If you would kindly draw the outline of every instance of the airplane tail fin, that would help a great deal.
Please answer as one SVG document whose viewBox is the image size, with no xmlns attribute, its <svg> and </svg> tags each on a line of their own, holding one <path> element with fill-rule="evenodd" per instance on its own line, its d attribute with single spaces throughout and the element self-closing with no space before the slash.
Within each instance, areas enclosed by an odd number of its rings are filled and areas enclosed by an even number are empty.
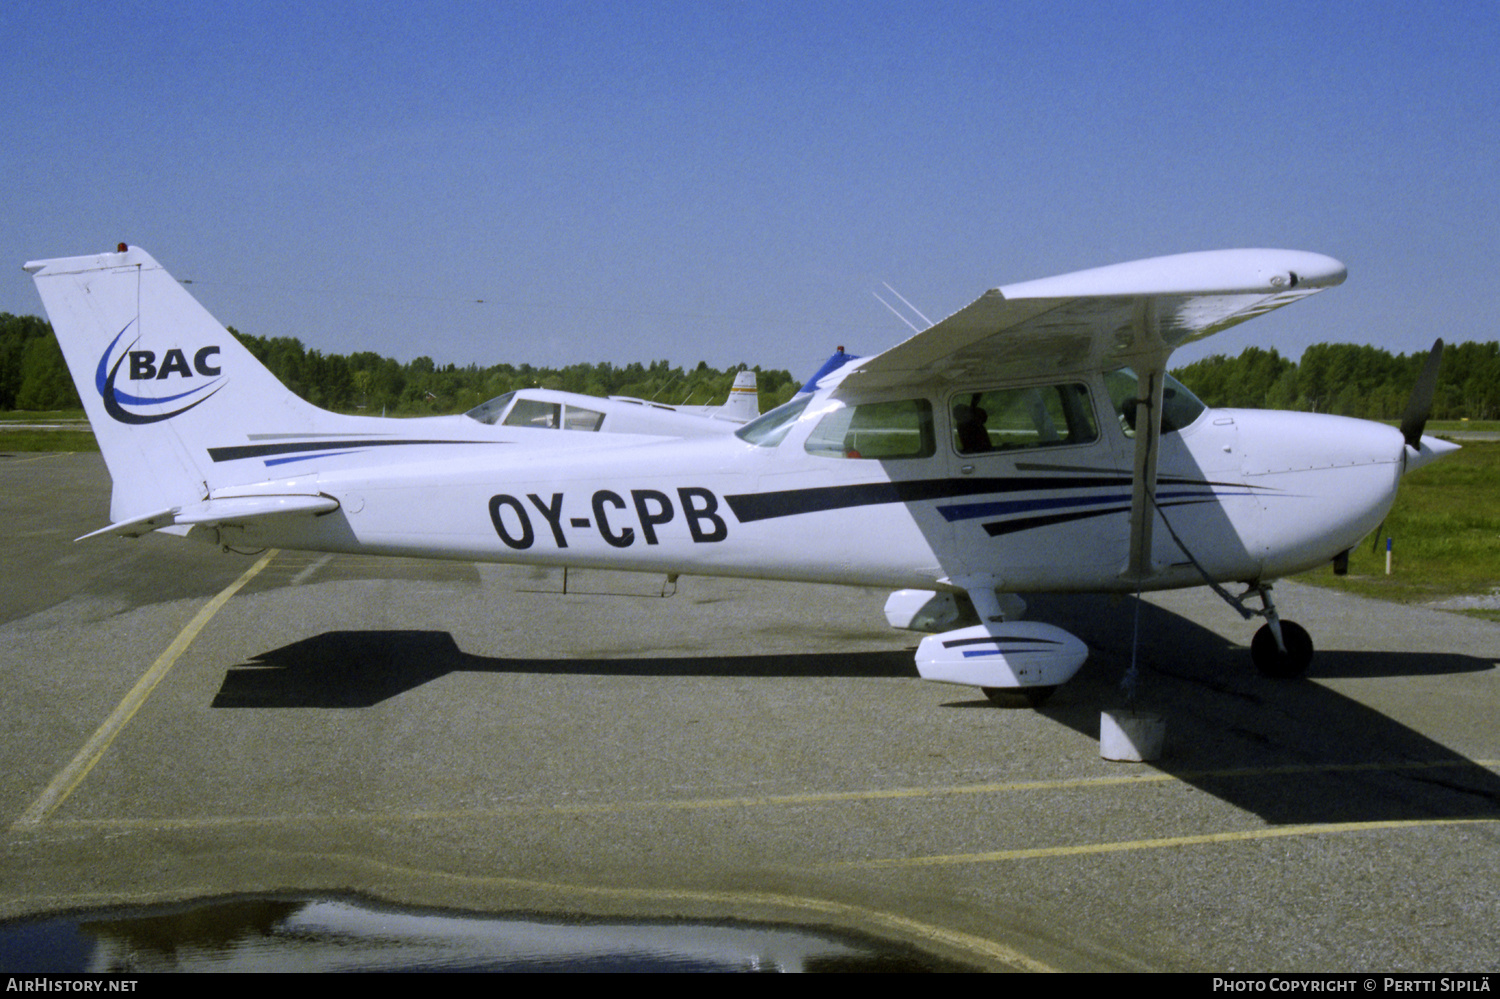
<svg viewBox="0 0 1500 999">
<path fill-rule="evenodd" d="M 752 370 L 743 370 L 737 374 L 726 402 L 717 415 L 722 418 L 740 422 L 747 422 L 754 419 L 760 415 L 760 407 L 756 372 Z"/>
<path fill-rule="evenodd" d="M 203 502 L 218 484 L 210 448 L 243 438 L 244 425 L 273 433 L 336 433 L 352 420 L 311 406 L 288 390 L 144 250 L 121 244 L 118 252 L 29 262 L 23 266 L 32 275 L 112 477 L 111 519 L 118 523 L 142 519 L 163 510 Z"/>
</svg>

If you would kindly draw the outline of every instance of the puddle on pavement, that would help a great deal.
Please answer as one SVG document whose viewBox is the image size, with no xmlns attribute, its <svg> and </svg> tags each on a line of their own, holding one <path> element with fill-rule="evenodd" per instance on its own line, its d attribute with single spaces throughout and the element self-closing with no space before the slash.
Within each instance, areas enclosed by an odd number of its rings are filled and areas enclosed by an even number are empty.
<svg viewBox="0 0 1500 999">
<path fill-rule="evenodd" d="M 435 910 L 384 908 L 355 899 L 264 897 L 231 899 L 50 917 L 0 923 L 0 966 L 10 972 L 55 973 L 423 971 L 428 972 L 909 972 L 961 970 L 948 963 L 873 939 L 786 926 L 730 922 L 650 922 L 558 921 Z"/>
</svg>

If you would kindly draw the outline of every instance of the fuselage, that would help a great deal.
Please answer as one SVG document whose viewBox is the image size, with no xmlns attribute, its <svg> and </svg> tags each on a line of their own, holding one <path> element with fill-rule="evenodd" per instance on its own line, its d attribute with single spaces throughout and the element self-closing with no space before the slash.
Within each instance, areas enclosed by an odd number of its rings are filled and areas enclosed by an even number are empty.
<svg viewBox="0 0 1500 999">
<path fill-rule="evenodd" d="M 197 532 L 219 543 L 689 574 L 744 576 L 898 588 L 954 588 L 952 580 L 987 574 L 1001 590 L 1033 592 L 1157 589 L 1201 584 L 1204 572 L 1221 581 L 1272 579 L 1325 563 L 1377 527 L 1394 498 L 1406 448 L 1399 432 L 1379 424 L 1330 416 L 1205 408 L 1183 392 L 1172 428 L 1160 437 L 1151 574 L 1140 580 L 1126 574 L 1134 435 L 1113 373 L 1054 385 L 938 387 L 923 396 L 845 401 L 826 390 L 738 435 L 687 440 L 495 427 L 493 438 L 310 456 L 293 476 L 278 477 L 254 455 L 241 460 L 237 484 L 220 494 L 319 493 L 338 501 L 338 510 L 320 516 L 276 519 Z M 390 436 L 433 438 L 410 421 L 390 421 Z M 982 433 L 966 423 L 987 406 L 996 410 Z"/>
</svg>

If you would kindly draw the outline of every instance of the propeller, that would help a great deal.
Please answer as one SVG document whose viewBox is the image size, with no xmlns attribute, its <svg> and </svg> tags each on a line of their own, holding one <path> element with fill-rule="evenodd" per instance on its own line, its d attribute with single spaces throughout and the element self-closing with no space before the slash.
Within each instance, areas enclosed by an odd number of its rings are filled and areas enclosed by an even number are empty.
<svg viewBox="0 0 1500 999">
<path fill-rule="evenodd" d="M 1422 435 L 1433 404 L 1443 349 L 1443 342 L 1440 337 L 1435 342 L 1414 386 L 1401 422 L 1400 429 L 1408 448 L 1420 452 Z M 1372 538 L 1372 554 L 1377 551 L 1384 526 L 1383 521 Z M 1403 453 L 1403 469 L 1406 464 L 1406 455 Z"/>
<path fill-rule="evenodd" d="M 1440 337 L 1435 342 L 1415 385 L 1400 425 L 1406 444 L 1413 449 L 1420 450 L 1420 440 L 1432 408 L 1443 349 L 1443 342 Z"/>
</svg>

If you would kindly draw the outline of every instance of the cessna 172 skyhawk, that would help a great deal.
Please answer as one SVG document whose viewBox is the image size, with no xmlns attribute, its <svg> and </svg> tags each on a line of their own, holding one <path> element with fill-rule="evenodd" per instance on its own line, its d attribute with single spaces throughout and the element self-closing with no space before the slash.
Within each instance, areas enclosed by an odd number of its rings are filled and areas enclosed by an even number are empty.
<svg viewBox="0 0 1500 999">
<path fill-rule="evenodd" d="M 1210 583 L 1248 617 L 1252 612 L 1218 583 L 1245 583 L 1267 621 L 1251 646 L 1263 671 L 1292 676 L 1306 668 L 1313 650 L 1305 631 L 1277 618 L 1269 581 L 1335 560 L 1382 523 L 1403 474 L 1453 447 L 1422 435 L 1441 346 L 1435 347 L 1402 429 L 1320 414 L 1208 409 L 1165 373 L 1173 349 L 1342 282 L 1346 268 L 1326 256 L 1288 250 L 1227 250 L 1150 259 L 1002 287 L 885 352 L 832 367 L 796 398 L 729 433 L 690 437 L 667 426 L 631 434 L 556 411 L 550 421 L 497 419 L 514 403 L 487 404 L 467 415 L 408 420 L 340 415 L 317 409 L 289 392 L 143 250 L 121 244 L 117 252 L 28 263 L 114 480 L 108 533 L 133 537 L 158 529 L 228 548 L 280 548 L 839 583 L 896 589 L 886 609 L 893 625 L 934 632 L 917 650 L 918 672 L 928 679 L 1041 695 L 1070 678 L 1088 654 L 1083 642 L 1058 627 L 1019 619 L 1022 592 L 1137 592 Z"/>
</svg>

